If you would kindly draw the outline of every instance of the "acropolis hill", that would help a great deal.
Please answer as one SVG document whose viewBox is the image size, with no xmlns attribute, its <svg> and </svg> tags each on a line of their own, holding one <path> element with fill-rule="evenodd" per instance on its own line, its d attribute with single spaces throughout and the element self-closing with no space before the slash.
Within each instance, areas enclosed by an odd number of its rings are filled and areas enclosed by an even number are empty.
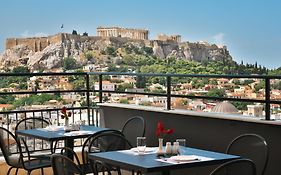
<svg viewBox="0 0 281 175">
<path fill-rule="evenodd" d="M 124 55 L 124 47 L 139 47 L 137 48 L 147 47 L 151 48 L 153 51 L 152 55 L 164 59 L 168 57 L 175 57 L 180 59 L 200 61 L 204 59 L 213 60 L 232 59 L 226 47 L 227 46 L 220 47 L 214 44 L 210 44 L 206 42 L 198 42 L 194 43 L 188 42 L 181 42 L 181 35 L 173 35 L 169 36 L 162 34 L 157 36 L 157 38 L 152 40 L 148 39 L 148 35 L 149 31 L 144 29 L 127 29 L 116 27 L 97 27 L 97 36 L 84 36 L 65 33 L 59 33 L 52 36 L 44 37 L 20 38 L 8 38 L 6 41 L 6 50 L 0 57 L 0 68 L 22 66 L 28 66 L 31 70 L 44 69 L 42 70 L 50 69 L 61 66 L 63 57 L 72 57 L 82 64 L 86 64 L 84 54 L 87 52 L 95 52 L 95 57 L 100 60 L 104 59 L 108 60 L 113 55 L 103 55 L 106 48 L 111 47 L 115 48 L 117 53 L 116 56 L 120 58 Z"/>
<path fill-rule="evenodd" d="M 51 44 L 59 43 L 63 43 L 67 40 L 76 40 L 74 41 L 80 40 L 82 41 L 87 40 L 91 40 L 93 41 L 101 39 L 100 37 L 104 38 L 105 37 L 110 37 L 125 38 L 135 40 L 148 40 L 148 37 L 149 31 L 144 29 L 131 29 L 116 27 L 98 27 L 97 30 L 98 37 L 93 36 L 91 37 L 86 36 L 80 37 L 80 35 L 72 35 L 65 33 L 60 33 L 53 36 L 44 37 L 22 38 L 8 38 L 6 41 L 6 49 L 10 49 L 16 46 L 21 44 L 26 45 L 32 50 L 35 52 L 40 51 L 41 51 L 45 48 Z M 180 42 L 182 36 L 178 35 L 173 35 L 169 36 L 162 34 L 161 34 L 157 36 L 157 40 L 161 41 Z"/>
</svg>

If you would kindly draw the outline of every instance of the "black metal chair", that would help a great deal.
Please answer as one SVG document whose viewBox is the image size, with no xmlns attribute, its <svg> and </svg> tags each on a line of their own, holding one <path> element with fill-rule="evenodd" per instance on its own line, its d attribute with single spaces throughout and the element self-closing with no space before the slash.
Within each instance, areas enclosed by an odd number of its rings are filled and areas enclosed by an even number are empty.
<svg viewBox="0 0 281 175">
<path fill-rule="evenodd" d="M 221 165 L 215 169 L 209 174 L 211 175 L 256 175 L 256 167 L 254 163 L 249 159 L 237 159 L 225 163 Z"/>
<path fill-rule="evenodd" d="M 123 126 L 121 132 L 123 133 L 127 140 L 129 140 L 132 145 L 132 146 L 136 147 L 136 138 L 139 137 L 143 137 L 145 135 L 146 123 L 143 117 L 137 116 L 136 116 L 128 119 Z"/>
<path fill-rule="evenodd" d="M 99 134 L 92 137 L 91 141 L 89 143 L 87 152 L 90 153 L 105 152 L 109 151 L 124 150 L 132 148 L 132 146 L 130 142 L 121 134 L 119 133 L 105 132 L 100 134 Z M 108 164 L 107 164 L 103 166 L 109 167 L 107 169 L 111 171 L 117 171 L 118 173 L 118 175 L 121 175 L 121 172 L 119 167 L 115 167 Z M 93 167 L 95 173 L 96 172 L 100 172 L 101 170 L 100 168 L 96 169 L 96 167 Z M 90 160 L 91 163 L 89 164 L 95 164 L 96 162 L 97 161 Z"/>
<path fill-rule="evenodd" d="M 71 159 L 63 155 L 59 154 L 53 154 L 51 157 L 51 162 L 54 175 L 78 175 L 85 175 L 81 169 L 80 168 L 79 163 L 78 165 L 74 163 Z"/>
<path fill-rule="evenodd" d="M 123 135 L 119 130 L 110 129 L 108 130 L 103 130 L 95 133 L 90 136 L 84 141 L 81 154 L 82 154 L 82 162 L 80 163 L 78 156 L 72 149 L 65 147 L 61 149 L 61 154 L 63 154 L 68 151 L 69 152 L 71 152 L 74 156 L 74 158 L 78 164 L 79 168 L 86 174 L 91 173 L 93 173 L 95 169 L 98 172 L 104 172 L 105 170 L 110 171 L 120 171 L 120 169 L 116 168 L 112 168 L 111 166 L 107 165 L 103 165 L 103 163 L 101 162 L 94 162 L 89 160 L 88 155 L 89 152 L 93 153 L 96 152 L 104 151 L 108 150 L 108 146 L 110 142 L 110 144 L 115 144 L 116 148 L 110 148 L 111 152 L 113 150 L 117 150 L 120 145 L 116 142 L 112 142 L 112 139 L 114 140 L 114 138 L 111 138 L 106 139 L 104 135 L 107 134 L 114 134 L 114 137 L 119 137 L 117 136 L 123 137 L 120 139 L 125 139 Z M 93 145 L 95 144 L 91 142 L 101 135 L 102 135 L 104 139 L 102 143 L 103 144 L 99 143 L 98 145 Z M 119 149 L 123 149 L 123 147 L 119 147 Z"/>
<path fill-rule="evenodd" d="M 266 142 L 264 138 L 259 135 L 255 134 L 244 134 L 235 138 L 229 145 L 227 149 L 226 153 L 231 154 L 238 155 L 244 158 L 246 158 L 252 160 L 255 164 L 257 168 L 257 175 L 263 175 L 265 172 L 268 161 L 268 147 Z"/>
<path fill-rule="evenodd" d="M 21 145 L 20 140 L 17 139 L 16 136 L 7 129 L 2 127 L 0 127 L 0 145 L 2 153 L 4 156 L 6 162 L 10 167 L 7 173 L 7 175 L 9 175 L 12 169 L 16 167 L 16 174 L 18 173 L 18 169 L 22 169 L 26 170 L 30 175 L 32 171 L 36 169 L 41 169 L 41 173 L 44 174 L 43 168 L 49 167 L 52 165 L 51 164 L 50 160 L 42 159 L 31 158 L 27 147 L 24 149 L 27 151 L 23 152 Z M 27 154 L 26 156 L 23 154 Z"/>
<path fill-rule="evenodd" d="M 26 118 L 19 121 L 16 125 L 15 130 L 22 130 L 38 128 L 44 128 L 50 125 L 51 123 L 45 119 L 33 117 L 29 117 L 31 118 Z M 53 142 L 50 142 L 49 149 L 36 150 L 31 156 L 32 157 L 37 157 L 46 158 L 50 159 L 50 155 L 55 152 L 54 149 Z M 34 145 L 37 143 L 42 144 L 42 148 L 44 147 L 43 143 L 47 142 L 40 139 L 36 139 L 32 138 L 34 139 L 30 139 L 35 143 L 30 145 Z M 16 137 L 20 137 L 24 139 L 25 143 L 28 143 L 30 140 L 27 140 L 25 136 L 18 136 L 16 133 Z M 32 151 L 31 149 L 30 151 Z"/>
</svg>

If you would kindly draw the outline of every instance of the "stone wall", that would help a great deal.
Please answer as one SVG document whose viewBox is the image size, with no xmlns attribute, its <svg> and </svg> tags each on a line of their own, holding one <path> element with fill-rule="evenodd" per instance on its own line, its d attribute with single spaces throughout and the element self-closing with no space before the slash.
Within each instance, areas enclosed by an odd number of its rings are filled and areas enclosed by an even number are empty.
<svg viewBox="0 0 281 175">
<path fill-rule="evenodd" d="M 164 34 L 160 34 L 157 36 L 157 40 L 164 41 L 170 41 L 181 42 L 181 35 L 171 35 L 169 36 Z"/>
<path fill-rule="evenodd" d="M 31 50 L 35 52 L 38 52 L 43 50 L 48 46 L 52 44 L 63 43 L 69 43 L 67 42 L 72 41 L 75 43 L 81 43 L 86 41 L 90 41 L 95 43 L 97 41 L 104 39 L 112 40 L 115 37 L 106 38 L 98 36 L 86 36 L 74 35 L 66 33 L 59 33 L 57 34 L 52 36 L 44 37 L 21 38 L 10 38 L 6 39 L 6 51 L 7 49 L 11 49 L 14 47 L 18 45 L 23 45 L 27 46 L 29 50 Z M 119 38 L 121 42 L 123 43 L 128 41 L 128 39 L 124 38 Z M 118 38 L 115 38 L 115 40 L 118 39 Z M 121 40 L 124 39 L 125 39 L 125 41 Z"/>
<path fill-rule="evenodd" d="M 8 38 L 6 41 L 6 50 L 9 49 L 10 49 L 18 45 L 25 45 L 31 50 L 35 52 L 41 51 L 45 48 L 51 44 L 53 44 L 57 43 L 62 42 L 62 39 L 64 34 L 60 33 L 53 36 L 43 37 L 22 38 Z"/>
</svg>

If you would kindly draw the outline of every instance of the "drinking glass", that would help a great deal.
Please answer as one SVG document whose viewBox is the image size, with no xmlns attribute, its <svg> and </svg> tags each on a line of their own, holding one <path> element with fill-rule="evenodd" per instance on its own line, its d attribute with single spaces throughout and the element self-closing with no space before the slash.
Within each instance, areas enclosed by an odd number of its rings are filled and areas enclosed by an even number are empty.
<svg viewBox="0 0 281 175">
<path fill-rule="evenodd" d="M 183 138 L 179 139 L 175 139 L 177 140 L 175 141 L 179 143 L 178 150 L 178 154 L 180 155 L 184 155 L 184 149 L 186 148 L 184 148 L 186 145 L 186 139 L 181 139 Z"/>
<path fill-rule="evenodd" d="M 53 114 L 50 118 L 51 125 L 54 125 L 52 126 L 56 125 L 56 120 L 57 120 L 56 116 L 53 116 Z"/>
<path fill-rule="evenodd" d="M 137 145 L 138 153 L 141 155 L 143 155 L 145 151 L 146 147 L 146 137 L 137 137 Z"/>
<path fill-rule="evenodd" d="M 54 131 L 56 129 L 57 123 L 56 116 L 51 116 L 50 119 L 50 125 L 48 126 L 50 130 Z"/>
</svg>

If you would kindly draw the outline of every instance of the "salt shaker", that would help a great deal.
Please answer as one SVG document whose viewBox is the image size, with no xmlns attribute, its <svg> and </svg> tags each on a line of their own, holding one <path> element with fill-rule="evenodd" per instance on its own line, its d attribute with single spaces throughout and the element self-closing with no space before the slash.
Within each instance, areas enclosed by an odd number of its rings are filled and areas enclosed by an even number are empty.
<svg viewBox="0 0 281 175">
<path fill-rule="evenodd" d="M 171 154 L 172 153 L 171 142 L 166 142 L 166 154 Z"/>
<path fill-rule="evenodd" d="M 173 142 L 172 154 L 177 155 L 178 153 L 179 142 Z"/>
</svg>

